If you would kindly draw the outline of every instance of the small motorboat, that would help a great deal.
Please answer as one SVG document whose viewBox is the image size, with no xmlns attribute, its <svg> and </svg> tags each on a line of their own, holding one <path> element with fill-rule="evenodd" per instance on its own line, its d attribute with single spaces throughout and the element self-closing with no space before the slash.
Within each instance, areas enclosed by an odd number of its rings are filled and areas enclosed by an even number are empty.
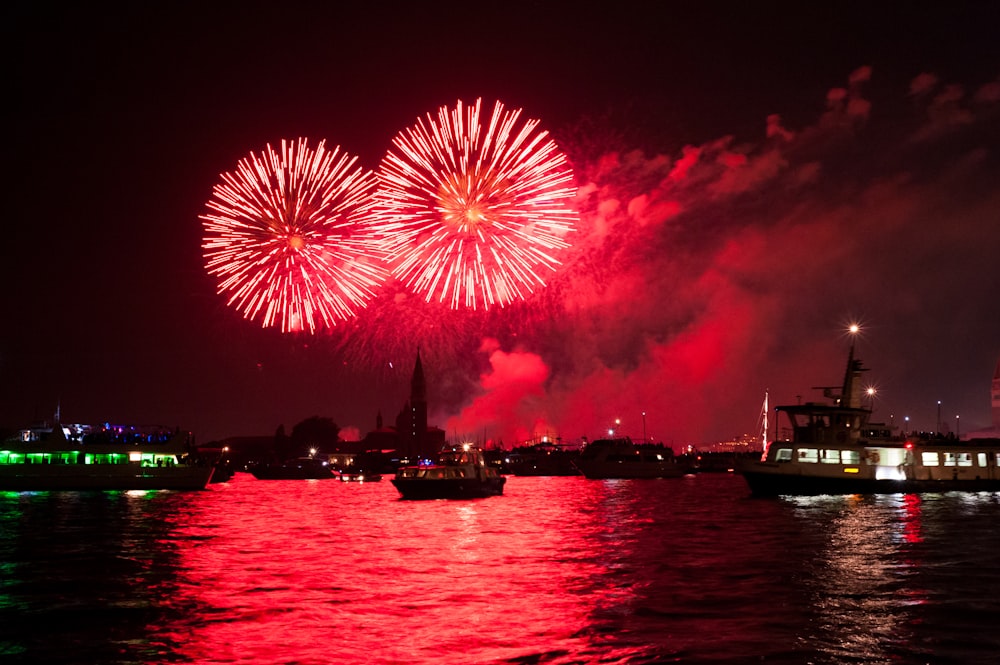
<svg viewBox="0 0 1000 665">
<path fill-rule="evenodd" d="M 486 464 L 483 451 L 469 444 L 465 444 L 459 447 L 447 447 L 441 451 L 438 462 L 434 464 L 400 467 L 392 481 L 403 499 L 459 499 L 480 498 L 502 494 L 506 479 L 495 469 Z"/>
</svg>

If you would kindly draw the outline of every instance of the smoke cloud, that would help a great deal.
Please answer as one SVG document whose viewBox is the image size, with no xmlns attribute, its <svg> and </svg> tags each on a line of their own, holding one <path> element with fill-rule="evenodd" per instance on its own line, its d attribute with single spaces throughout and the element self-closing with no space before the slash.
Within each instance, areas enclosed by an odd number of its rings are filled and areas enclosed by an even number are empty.
<svg viewBox="0 0 1000 665">
<path fill-rule="evenodd" d="M 620 418 L 620 433 L 680 445 L 721 440 L 759 431 L 760 406 L 767 390 L 772 403 L 819 398 L 809 388 L 840 383 L 848 343 L 843 331 L 855 319 L 864 325 L 858 353 L 877 370 L 866 376 L 880 385 L 875 418 L 901 418 L 905 412 L 916 424 L 938 395 L 984 395 L 980 404 L 969 398 L 966 411 L 988 419 L 988 379 L 1000 350 L 1000 325 L 995 314 L 1000 248 L 1000 193 L 997 189 L 997 81 L 982 84 L 973 97 L 925 72 L 897 94 L 907 116 L 889 110 L 882 116 L 864 93 L 878 79 L 870 66 L 851 72 L 845 86 L 830 89 L 812 124 L 789 128 L 776 113 L 765 118 L 761 137 L 748 143 L 731 136 L 681 148 L 675 155 L 647 155 L 639 150 L 593 155 L 577 166 L 582 226 L 560 273 L 530 304 L 538 311 L 515 335 L 485 335 L 478 353 L 482 370 L 466 399 L 444 405 L 439 416 L 449 429 L 511 444 L 547 433 L 570 441 L 602 435 Z"/>
</svg>

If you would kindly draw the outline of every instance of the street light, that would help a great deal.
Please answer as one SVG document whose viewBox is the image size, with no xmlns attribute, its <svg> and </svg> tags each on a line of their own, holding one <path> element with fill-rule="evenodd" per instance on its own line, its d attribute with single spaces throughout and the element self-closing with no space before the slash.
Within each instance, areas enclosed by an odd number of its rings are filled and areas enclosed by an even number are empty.
<svg viewBox="0 0 1000 665">
<path fill-rule="evenodd" d="M 644 411 L 642 412 L 643 430 L 643 443 L 647 443 L 646 421 L 646 412 Z"/>
</svg>

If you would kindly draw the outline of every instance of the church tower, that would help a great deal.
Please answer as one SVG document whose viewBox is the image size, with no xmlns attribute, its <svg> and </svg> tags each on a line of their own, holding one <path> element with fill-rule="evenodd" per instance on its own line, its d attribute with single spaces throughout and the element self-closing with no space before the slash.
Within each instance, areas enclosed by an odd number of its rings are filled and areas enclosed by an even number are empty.
<svg viewBox="0 0 1000 665">
<path fill-rule="evenodd" d="M 397 429 L 399 434 L 402 451 L 409 457 L 414 460 L 418 458 L 433 458 L 438 451 L 431 449 L 433 443 L 427 435 L 428 427 L 428 414 L 426 390 L 426 383 L 419 348 L 411 381 L 411 394 L 397 420 Z"/>
</svg>

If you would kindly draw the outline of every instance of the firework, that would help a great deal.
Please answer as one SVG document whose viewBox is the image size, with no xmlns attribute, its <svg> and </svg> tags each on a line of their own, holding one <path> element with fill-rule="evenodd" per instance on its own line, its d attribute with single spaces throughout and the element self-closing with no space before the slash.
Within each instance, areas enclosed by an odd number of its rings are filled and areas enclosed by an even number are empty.
<svg viewBox="0 0 1000 665">
<path fill-rule="evenodd" d="M 396 136 L 380 167 L 377 220 L 384 237 L 392 274 L 428 302 L 435 299 L 453 308 L 501 307 L 526 296 L 545 283 L 543 274 L 557 269 L 556 252 L 569 246 L 565 238 L 574 228 L 578 215 L 568 204 L 575 191 L 571 186 L 573 175 L 566 158 L 544 131 L 538 131 L 539 120 L 520 121 L 521 109 L 508 111 L 497 101 L 485 127 L 481 121 L 481 99 L 471 106 L 441 107 L 435 120 L 430 114 Z"/>
<path fill-rule="evenodd" d="M 322 140 L 313 151 L 305 138 L 294 142 L 282 140 L 279 153 L 269 145 L 258 155 L 254 153 L 239 161 L 235 172 L 222 174 L 202 218 L 205 235 L 203 247 L 207 271 L 218 278 L 218 293 L 229 295 L 228 303 L 250 320 L 260 320 L 263 327 L 280 326 L 282 332 L 305 331 L 315 333 L 318 327 L 331 327 L 355 315 L 370 299 L 388 274 L 378 266 L 376 245 L 370 230 L 369 214 L 377 181 L 373 173 L 355 166 L 356 158 L 341 152 L 339 146 L 329 151 Z"/>
</svg>

